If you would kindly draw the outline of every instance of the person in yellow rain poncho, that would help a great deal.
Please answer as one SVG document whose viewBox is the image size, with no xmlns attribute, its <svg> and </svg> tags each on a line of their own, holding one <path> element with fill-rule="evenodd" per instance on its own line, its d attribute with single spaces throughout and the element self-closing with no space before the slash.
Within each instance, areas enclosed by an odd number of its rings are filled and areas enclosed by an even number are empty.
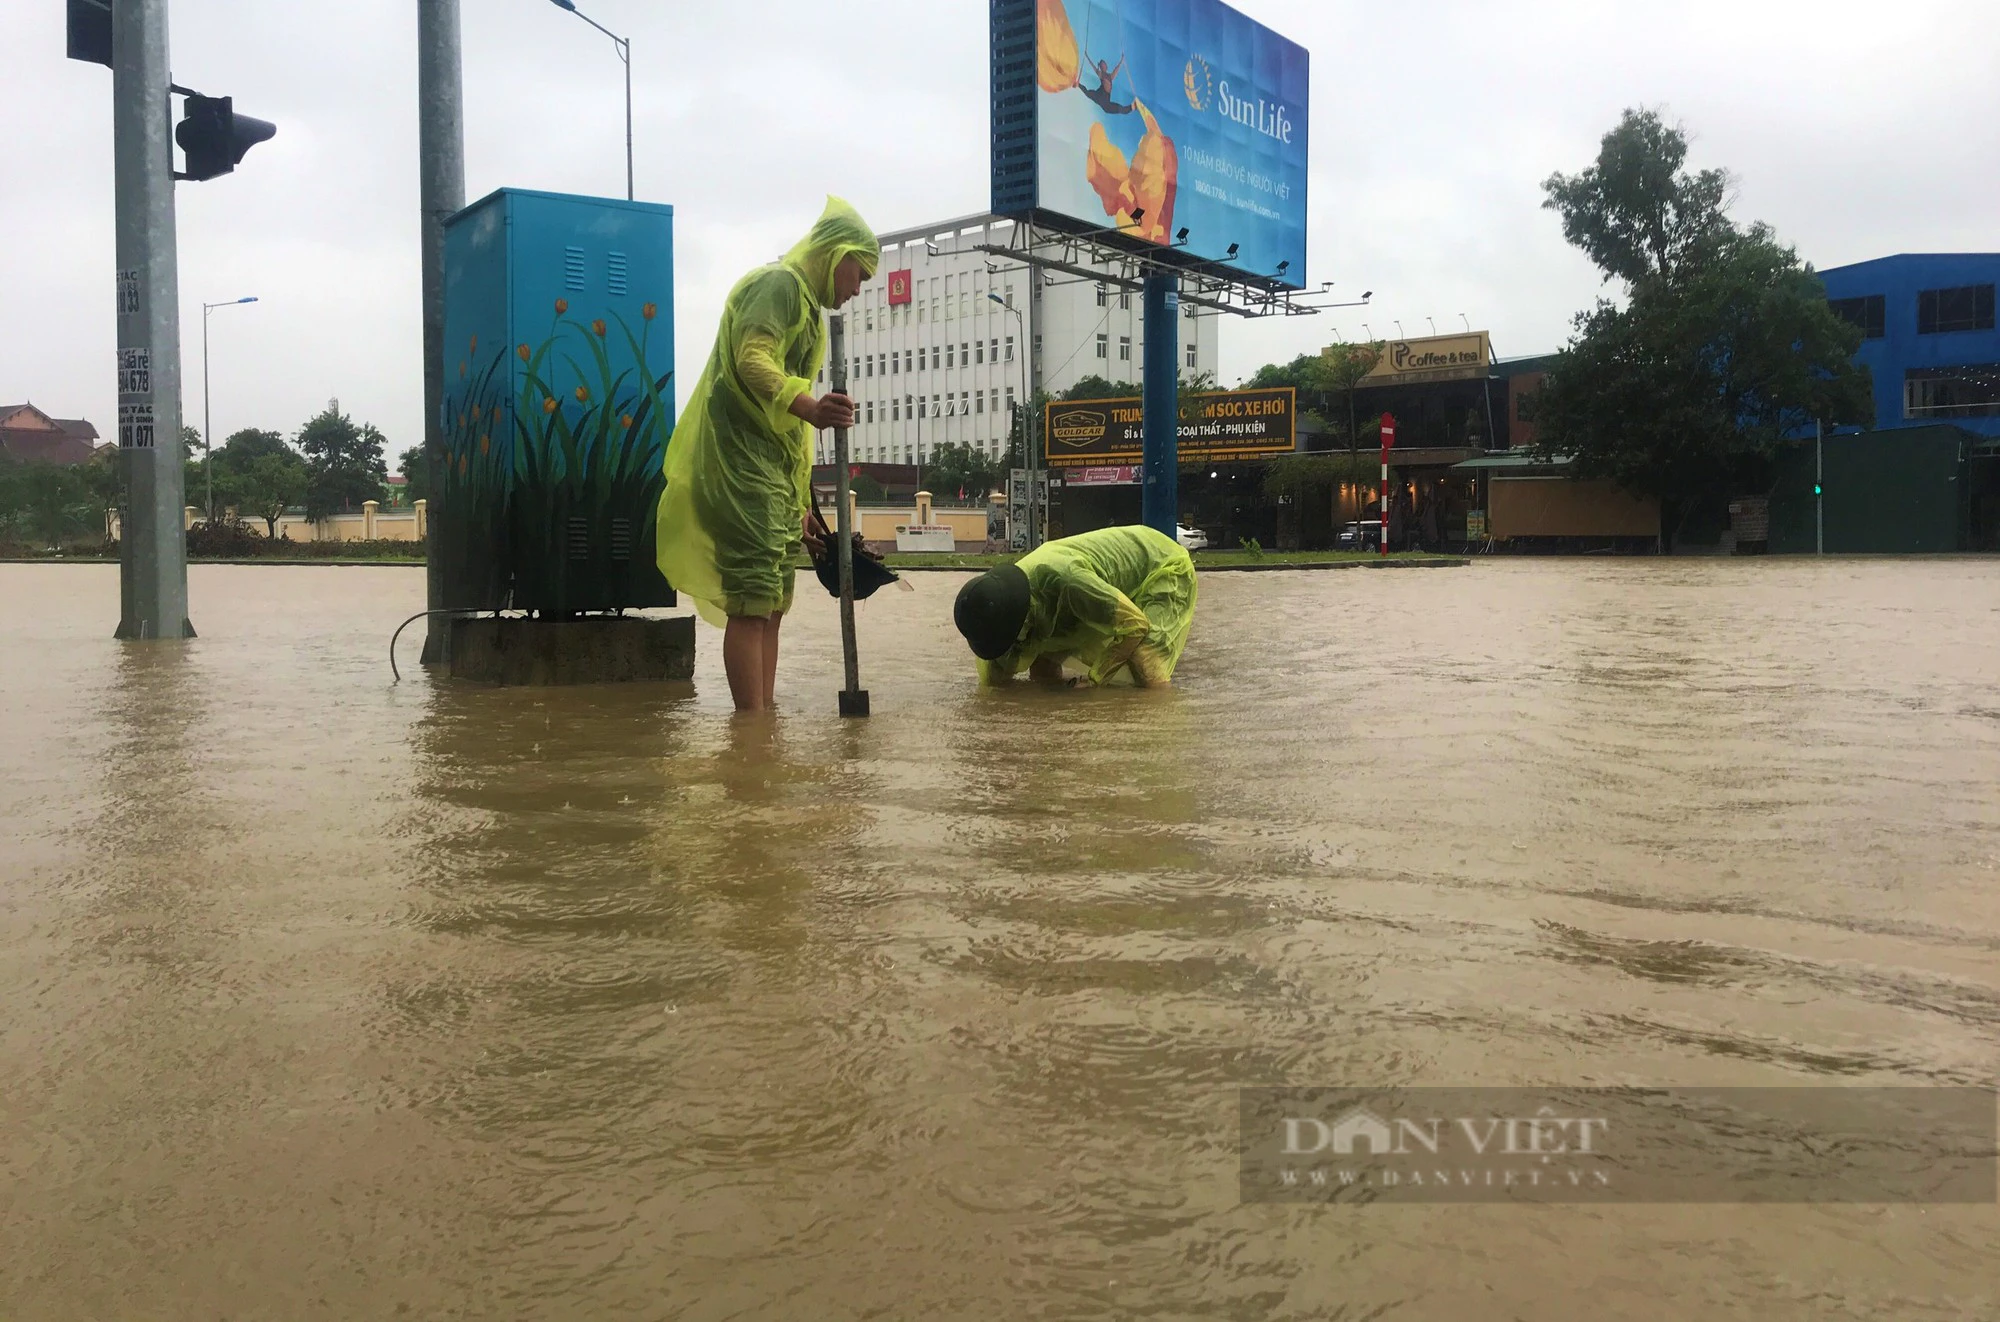
<svg viewBox="0 0 2000 1322">
<path fill-rule="evenodd" d="M 1011 565 L 992 570 L 965 585 L 955 603 L 955 623 L 978 659 L 982 683 L 1004 683 L 1025 668 L 1037 680 L 1061 680 L 1063 662 L 1074 659 L 1086 672 L 1069 683 L 1104 684 L 1126 668 L 1139 686 L 1168 685 L 1184 648 L 1196 605 L 1196 576 L 1191 556 L 1174 540 L 1147 526 L 1108 528 L 1049 542 Z"/>
<path fill-rule="evenodd" d="M 850 204 L 831 198 L 808 236 L 777 263 L 759 268 L 740 280 L 728 296 L 711 357 L 668 444 L 657 526 L 657 561 L 669 585 L 693 598 L 703 618 L 724 628 L 724 666 L 737 710 L 764 710 L 773 704 L 780 624 L 793 599 L 794 562 L 802 545 L 820 540 L 808 525 L 813 431 L 853 425 L 855 406 L 845 395 L 813 396 L 811 384 L 825 361 L 825 311 L 844 305 L 877 270 L 880 243 Z"/>
</svg>

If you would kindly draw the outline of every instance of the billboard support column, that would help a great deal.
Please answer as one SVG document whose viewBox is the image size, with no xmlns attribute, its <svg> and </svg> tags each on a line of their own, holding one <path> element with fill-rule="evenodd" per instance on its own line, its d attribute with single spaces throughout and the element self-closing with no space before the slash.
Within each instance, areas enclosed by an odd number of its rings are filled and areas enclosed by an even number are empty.
<svg viewBox="0 0 2000 1322">
<path fill-rule="evenodd" d="M 1143 290 L 1143 454 L 1142 521 L 1170 538 L 1176 537 L 1178 517 L 1177 479 L 1178 405 L 1178 280 L 1174 275 L 1154 274 L 1147 276 Z"/>
</svg>

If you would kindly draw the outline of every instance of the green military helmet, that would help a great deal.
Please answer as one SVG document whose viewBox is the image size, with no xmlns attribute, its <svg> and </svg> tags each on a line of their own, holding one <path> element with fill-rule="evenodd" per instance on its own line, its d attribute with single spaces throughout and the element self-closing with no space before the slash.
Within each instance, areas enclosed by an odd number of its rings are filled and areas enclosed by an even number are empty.
<svg viewBox="0 0 2000 1322">
<path fill-rule="evenodd" d="M 954 606 L 955 625 L 978 658 L 991 662 L 1005 656 L 1017 643 L 1030 610 L 1030 588 L 1027 576 L 1018 566 L 1008 565 L 990 570 L 969 582 L 961 589 Z"/>
</svg>

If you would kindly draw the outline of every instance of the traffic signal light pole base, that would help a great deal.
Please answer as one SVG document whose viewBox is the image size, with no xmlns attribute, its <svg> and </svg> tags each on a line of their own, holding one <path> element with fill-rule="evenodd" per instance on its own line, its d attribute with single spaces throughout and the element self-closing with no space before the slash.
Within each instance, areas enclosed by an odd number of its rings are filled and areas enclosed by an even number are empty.
<svg viewBox="0 0 2000 1322">
<path fill-rule="evenodd" d="M 866 718 L 870 716 L 870 699 L 868 690 L 843 691 L 838 694 L 838 713 L 842 717 Z"/>
</svg>

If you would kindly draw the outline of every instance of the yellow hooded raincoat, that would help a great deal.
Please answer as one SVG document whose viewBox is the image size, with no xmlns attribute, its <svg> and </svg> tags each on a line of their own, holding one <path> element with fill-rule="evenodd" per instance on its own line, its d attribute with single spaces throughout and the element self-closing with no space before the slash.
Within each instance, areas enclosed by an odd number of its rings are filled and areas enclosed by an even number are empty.
<svg viewBox="0 0 2000 1322">
<path fill-rule="evenodd" d="M 1147 526 L 1110 527 L 1049 542 L 1022 557 L 1016 564 L 1029 579 L 1030 607 L 1020 643 L 998 661 L 979 661 L 982 683 L 1003 682 L 1041 658 L 1079 660 L 1092 683 L 1103 684 L 1129 664 L 1135 679 L 1144 685 L 1168 682 L 1184 649 L 1195 609 L 1196 575 L 1191 557 L 1176 541 Z"/>
<path fill-rule="evenodd" d="M 843 200 L 832 197 L 808 236 L 779 262 L 753 271 L 738 283 L 727 298 L 714 349 L 668 444 L 658 524 L 657 561 L 669 584 L 693 599 L 702 617 L 719 626 L 730 616 L 762 617 L 789 609 L 793 592 L 793 563 L 800 549 L 802 520 L 809 506 L 813 429 L 788 411 L 799 395 L 809 393 L 826 355 L 824 312 L 834 303 L 834 271 L 843 258 L 854 255 L 871 278 L 879 261 L 879 241 L 857 212 Z"/>
</svg>

